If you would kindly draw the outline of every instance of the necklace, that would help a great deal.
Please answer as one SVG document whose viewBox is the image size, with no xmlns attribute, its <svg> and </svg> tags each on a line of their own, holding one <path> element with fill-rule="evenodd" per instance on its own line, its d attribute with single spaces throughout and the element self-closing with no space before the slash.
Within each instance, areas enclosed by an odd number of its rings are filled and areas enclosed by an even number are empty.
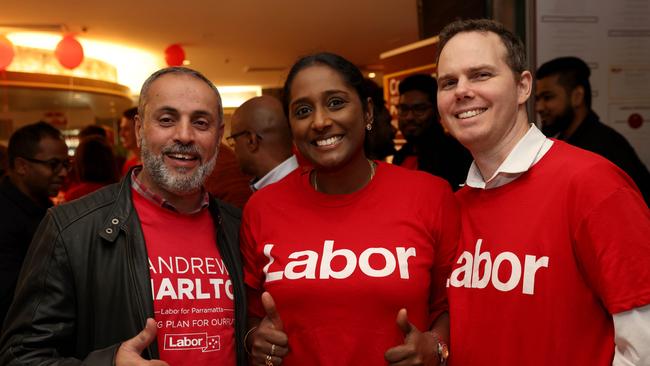
<svg viewBox="0 0 650 366">
<path fill-rule="evenodd" d="M 375 163 L 369 159 L 366 159 L 368 162 L 370 169 L 370 174 L 368 180 L 368 184 L 374 178 L 375 172 Z M 312 179 L 311 179 L 313 187 L 314 187 L 315 191 L 319 192 L 317 180 L 316 170 L 313 170 Z"/>
</svg>

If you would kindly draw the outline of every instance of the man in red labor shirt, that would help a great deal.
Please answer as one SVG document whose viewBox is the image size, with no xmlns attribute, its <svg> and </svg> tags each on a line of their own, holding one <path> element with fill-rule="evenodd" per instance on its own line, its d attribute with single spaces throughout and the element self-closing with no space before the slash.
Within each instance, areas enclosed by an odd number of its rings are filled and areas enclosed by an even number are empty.
<svg viewBox="0 0 650 366">
<path fill-rule="evenodd" d="M 209 197 L 202 184 L 214 167 L 224 127 L 221 99 L 215 86 L 199 72 L 185 68 L 173 67 L 157 71 L 143 84 L 136 120 L 136 134 L 142 153 L 143 166 L 134 170 L 121 182 L 49 211 L 36 233 L 18 281 L 15 299 L 9 311 L 0 342 L 0 364 L 41 364 L 45 363 L 111 365 L 119 366 L 145 364 L 145 359 L 156 360 L 146 364 L 195 365 L 245 365 L 245 354 L 242 341 L 246 328 L 243 277 L 239 256 L 238 237 L 240 210 Z"/>
<path fill-rule="evenodd" d="M 501 25 L 491 20 L 466 20 L 450 23 L 440 34 L 438 65 L 438 105 L 445 127 L 472 153 L 474 160 L 468 174 L 465 187 L 456 193 L 460 205 L 462 227 L 459 255 L 448 282 L 451 324 L 451 365 L 604 365 L 650 364 L 650 258 L 650 213 L 634 183 L 623 171 L 602 157 L 559 141 L 546 138 L 528 119 L 526 107 L 532 88 L 532 75 L 526 69 L 524 43 Z"/>
</svg>

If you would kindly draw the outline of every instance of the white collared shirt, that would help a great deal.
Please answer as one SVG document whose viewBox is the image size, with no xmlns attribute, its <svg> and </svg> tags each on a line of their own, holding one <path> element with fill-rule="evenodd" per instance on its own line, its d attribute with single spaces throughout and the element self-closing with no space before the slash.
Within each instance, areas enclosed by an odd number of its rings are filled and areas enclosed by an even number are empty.
<svg viewBox="0 0 650 366">
<path fill-rule="evenodd" d="M 515 180 L 543 158 L 554 142 L 546 137 L 535 125 L 531 124 L 528 131 L 515 146 L 492 176 L 485 181 L 475 161 L 471 163 L 466 182 L 467 186 L 479 189 L 493 189 L 507 184 Z M 650 305 L 646 305 L 613 315 L 616 348 L 612 366 L 650 365 L 650 320 Z"/>
<path fill-rule="evenodd" d="M 475 161 L 471 164 L 465 184 L 473 188 L 490 189 L 500 187 L 513 181 L 526 172 L 544 156 L 551 148 L 553 141 L 547 138 L 534 124 L 530 124 L 530 128 L 527 132 L 516 145 L 503 162 L 489 179 L 485 181 Z"/>
<path fill-rule="evenodd" d="M 295 155 L 293 155 L 287 159 L 269 172 L 264 176 L 255 182 L 250 185 L 252 191 L 254 192 L 268 185 L 276 182 L 280 180 L 290 173 L 298 167 L 298 163 Z"/>
</svg>

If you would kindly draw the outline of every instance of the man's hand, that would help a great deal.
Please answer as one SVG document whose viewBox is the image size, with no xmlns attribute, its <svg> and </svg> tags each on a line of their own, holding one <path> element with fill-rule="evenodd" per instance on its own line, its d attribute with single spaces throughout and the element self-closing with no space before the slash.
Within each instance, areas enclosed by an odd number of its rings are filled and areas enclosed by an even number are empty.
<svg viewBox="0 0 650 366">
<path fill-rule="evenodd" d="M 434 336 L 428 332 L 420 332 L 414 325 L 409 322 L 406 309 L 402 309 L 398 312 L 397 319 L 397 325 L 404 334 L 404 344 L 389 349 L 385 354 L 385 358 L 391 366 L 399 366 L 416 365 L 435 366 L 439 364 L 439 360 L 436 349 L 437 345 Z"/>
<path fill-rule="evenodd" d="M 264 292 L 261 298 L 266 314 L 255 331 L 251 335 L 251 359 L 252 365 L 267 366 L 277 366 L 281 364 L 284 356 L 289 352 L 288 345 L 288 337 L 283 331 L 283 323 L 277 311 L 273 298 L 268 292 Z"/>
<path fill-rule="evenodd" d="M 141 357 L 141 354 L 148 345 L 155 340 L 157 330 L 155 320 L 148 317 L 145 327 L 138 335 L 122 343 L 117 352 L 115 360 L 115 366 L 137 366 L 141 365 L 154 366 L 169 366 L 166 362 L 159 360 L 146 360 Z"/>
</svg>

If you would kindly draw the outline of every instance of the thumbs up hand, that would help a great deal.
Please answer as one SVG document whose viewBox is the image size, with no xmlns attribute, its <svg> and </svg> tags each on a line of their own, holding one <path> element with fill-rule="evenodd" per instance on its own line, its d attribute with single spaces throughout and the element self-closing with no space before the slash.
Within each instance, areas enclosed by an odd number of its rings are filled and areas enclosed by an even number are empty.
<svg viewBox="0 0 650 366">
<path fill-rule="evenodd" d="M 276 308 L 275 303 L 272 297 L 268 292 L 264 292 L 261 297 L 263 306 L 266 313 L 266 317 L 262 320 L 262 324 L 266 320 L 271 323 L 271 326 L 275 329 L 279 331 L 283 331 L 283 324 L 281 319 L 278 313 Z"/>
<path fill-rule="evenodd" d="M 414 325 L 409 322 L 406 309 L 401 309 L 398 313 L 396 321 L 398 326 L 404 335 L 404 344 L 389 349 L 384 356 L 389 365 L 394 366 L 420 365 L 433 366 L 439 365 L 439 358 L 437 354 L 437 345 L 436 336 L 429 332 L 420 332 Z"/>
<path fill-rule="evenodd" d="M 118 366 L 169 366 L 166 362 L 159 360 L 145 360 L 141 355 L 145 348 L 155 340 L 157 330 L 155 321 L 152 318 L 148 318 L 144 329 L 137 335 L 121 344 L 115 356 L 115 365 Z"/>
<path fill-rule="evenodd" d="M 283 330 L 283 323 L 277 310 L 273 298 L 268 292 L 264 292 L 261 297 L 262 302 L 266 315 L 261 321 L 256 329 L 249 335 L 251 347 L 251 353 L 250 351 L 252 365 L 269 366 L 277 366 L 281 364 L 284 356 L 289 352 L 288 345 L 288 338 L 286 334 Z"/>
</svg>

